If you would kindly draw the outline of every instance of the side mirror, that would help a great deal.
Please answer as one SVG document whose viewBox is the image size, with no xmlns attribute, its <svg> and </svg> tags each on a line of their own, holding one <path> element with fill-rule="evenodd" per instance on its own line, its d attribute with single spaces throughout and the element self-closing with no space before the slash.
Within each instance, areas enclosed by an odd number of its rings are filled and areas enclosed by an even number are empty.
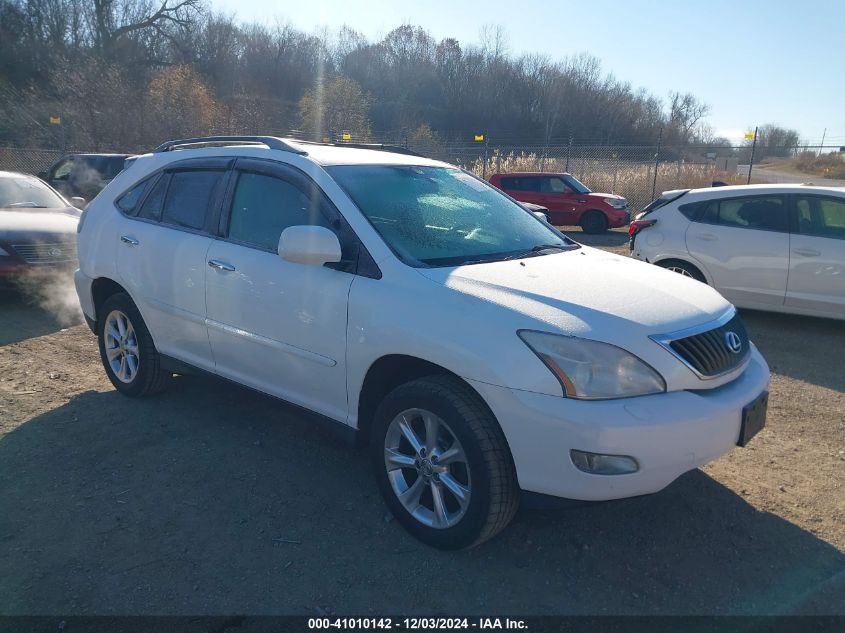
<svg viewBox="0 0 845 633">
<path fill-rule="evenodd" d="M 281 234 L 278 246 L 278 254 L 283 260 L 307 265 L 320 266 L 327 263 L 335 263 L 341 261 L 342 255 L 340 243 L 335 233 L 325 227 L 300 225 L 286 228 Z"/>
<path fill-rule="evenodd" d="M 85 198 L 76 196 L 70 198 L 70 201 L 73 206 L 79 209 L 83 210 L 87 207 L 87 202 Z"/>
<path fill-rule="evenodd" d="M 549 219 L 547 215 L 544 212 L 540 211 L 533 211 L 533 214 L 539 219 L 547 223 L 549 223 Z"/>
</svg>

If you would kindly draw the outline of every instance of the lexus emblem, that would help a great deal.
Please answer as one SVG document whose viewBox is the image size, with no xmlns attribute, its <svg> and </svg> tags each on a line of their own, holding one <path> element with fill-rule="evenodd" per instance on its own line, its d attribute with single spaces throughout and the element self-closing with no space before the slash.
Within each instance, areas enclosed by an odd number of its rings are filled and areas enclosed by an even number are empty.
<svg viewBox="0 0 845 633">
<path fill-rule="evenodd" d="M 58 248 L 54 247 L 53 247 L 49 249 L 48 254 L 51 256 L 56 257 L 62 255 L 62 250 Z"/>
<path fill-rule="evenodd" d="M 727 331 L 724 337 L 727 348 L 734 354 L 739 354 L 742 349 L 742 343 L 741 339 L 739 335 L 732 331 Z"/>
</svg>

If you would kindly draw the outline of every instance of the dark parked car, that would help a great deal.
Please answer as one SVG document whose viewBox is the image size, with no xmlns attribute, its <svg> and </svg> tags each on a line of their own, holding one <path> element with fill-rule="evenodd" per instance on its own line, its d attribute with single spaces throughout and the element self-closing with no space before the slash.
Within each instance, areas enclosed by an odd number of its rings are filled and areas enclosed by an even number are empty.
<svg viewBox="0 0 845 633">
<path fill-rule="evenodd" d="M 0 288 L 12 287 L 24 273 L 35 273 L 59 267 L 73 267 L 77 266 L 76 233 L 81 211 L 73 206 L 56 191 L 34 176 L 12 172 L 0 172 Z"/>
<path fill-rule="evenodd" d="M 630 219 L 630 208 L 626 199 L 619 195 L 593 192 L 576 178 L 567 173 L 515 172 L 495 174 L 489 179 L 491 183 L 520 202 L 538 204 L 548 208 L 551 224 L 558 226 L 580 226 L 585 233 L 600 233 L 610 228 L 615 228 L 627 225 Z"/>
<path fill-rule="evenodd" d="M 67 197 L 81 197 L 88 201 L 92 199 L 119 173 L 123 170 L 127 154 L 69 154 L 64 156 L 45 171 L 40 172 L 38 176 Z"/>
</svg>

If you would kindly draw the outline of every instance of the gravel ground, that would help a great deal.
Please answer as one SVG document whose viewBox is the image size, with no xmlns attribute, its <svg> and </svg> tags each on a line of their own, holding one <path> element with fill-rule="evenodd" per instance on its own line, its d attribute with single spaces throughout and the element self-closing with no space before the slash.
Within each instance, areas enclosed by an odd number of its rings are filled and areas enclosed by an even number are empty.
<svg viewBox="0 0 845 633">
<path fill-rule="evenodd" d="M 413 541 L 386 513 L 363 454 L 327 436 L 306 413 L 272 399 L 210 378 L 178 377 L 172 390 L 155 398 L 134 401 L 118 395 L 102 373 L 94 338 L 83 324 L 64 329 L 54 317 L 7 292 L 0 299 L 0 614 L 483 614 L 845 614 L 845 376 L 842 371 L 845 330 L 840 322 L 744 311 L 748 329 L 773 369 L 768 425 L 749 445 L 682 477 L 661 493 L 641 498 L 546 511 L 521 510 L 512 526 L 497 538 L 469 552 L 441 553 Z M 583 241 L 625 253 L 622 231 Z"/>
</svg>

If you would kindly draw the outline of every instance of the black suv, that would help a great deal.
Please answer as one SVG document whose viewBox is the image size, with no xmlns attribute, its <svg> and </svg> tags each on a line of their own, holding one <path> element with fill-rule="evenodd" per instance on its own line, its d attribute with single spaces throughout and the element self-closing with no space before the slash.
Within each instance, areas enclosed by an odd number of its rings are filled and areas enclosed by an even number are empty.
<svg viewBox="0 0 845 633">
<path fill-rule="evenodd" d="M 94 197 L 119 173 L 123 170 L 127 154 L 69 154 L 64 156 L 45 171 L 41 172 L 37 175 L 67 197 L 82 197 L 88 202 Z"/>
</svg>

